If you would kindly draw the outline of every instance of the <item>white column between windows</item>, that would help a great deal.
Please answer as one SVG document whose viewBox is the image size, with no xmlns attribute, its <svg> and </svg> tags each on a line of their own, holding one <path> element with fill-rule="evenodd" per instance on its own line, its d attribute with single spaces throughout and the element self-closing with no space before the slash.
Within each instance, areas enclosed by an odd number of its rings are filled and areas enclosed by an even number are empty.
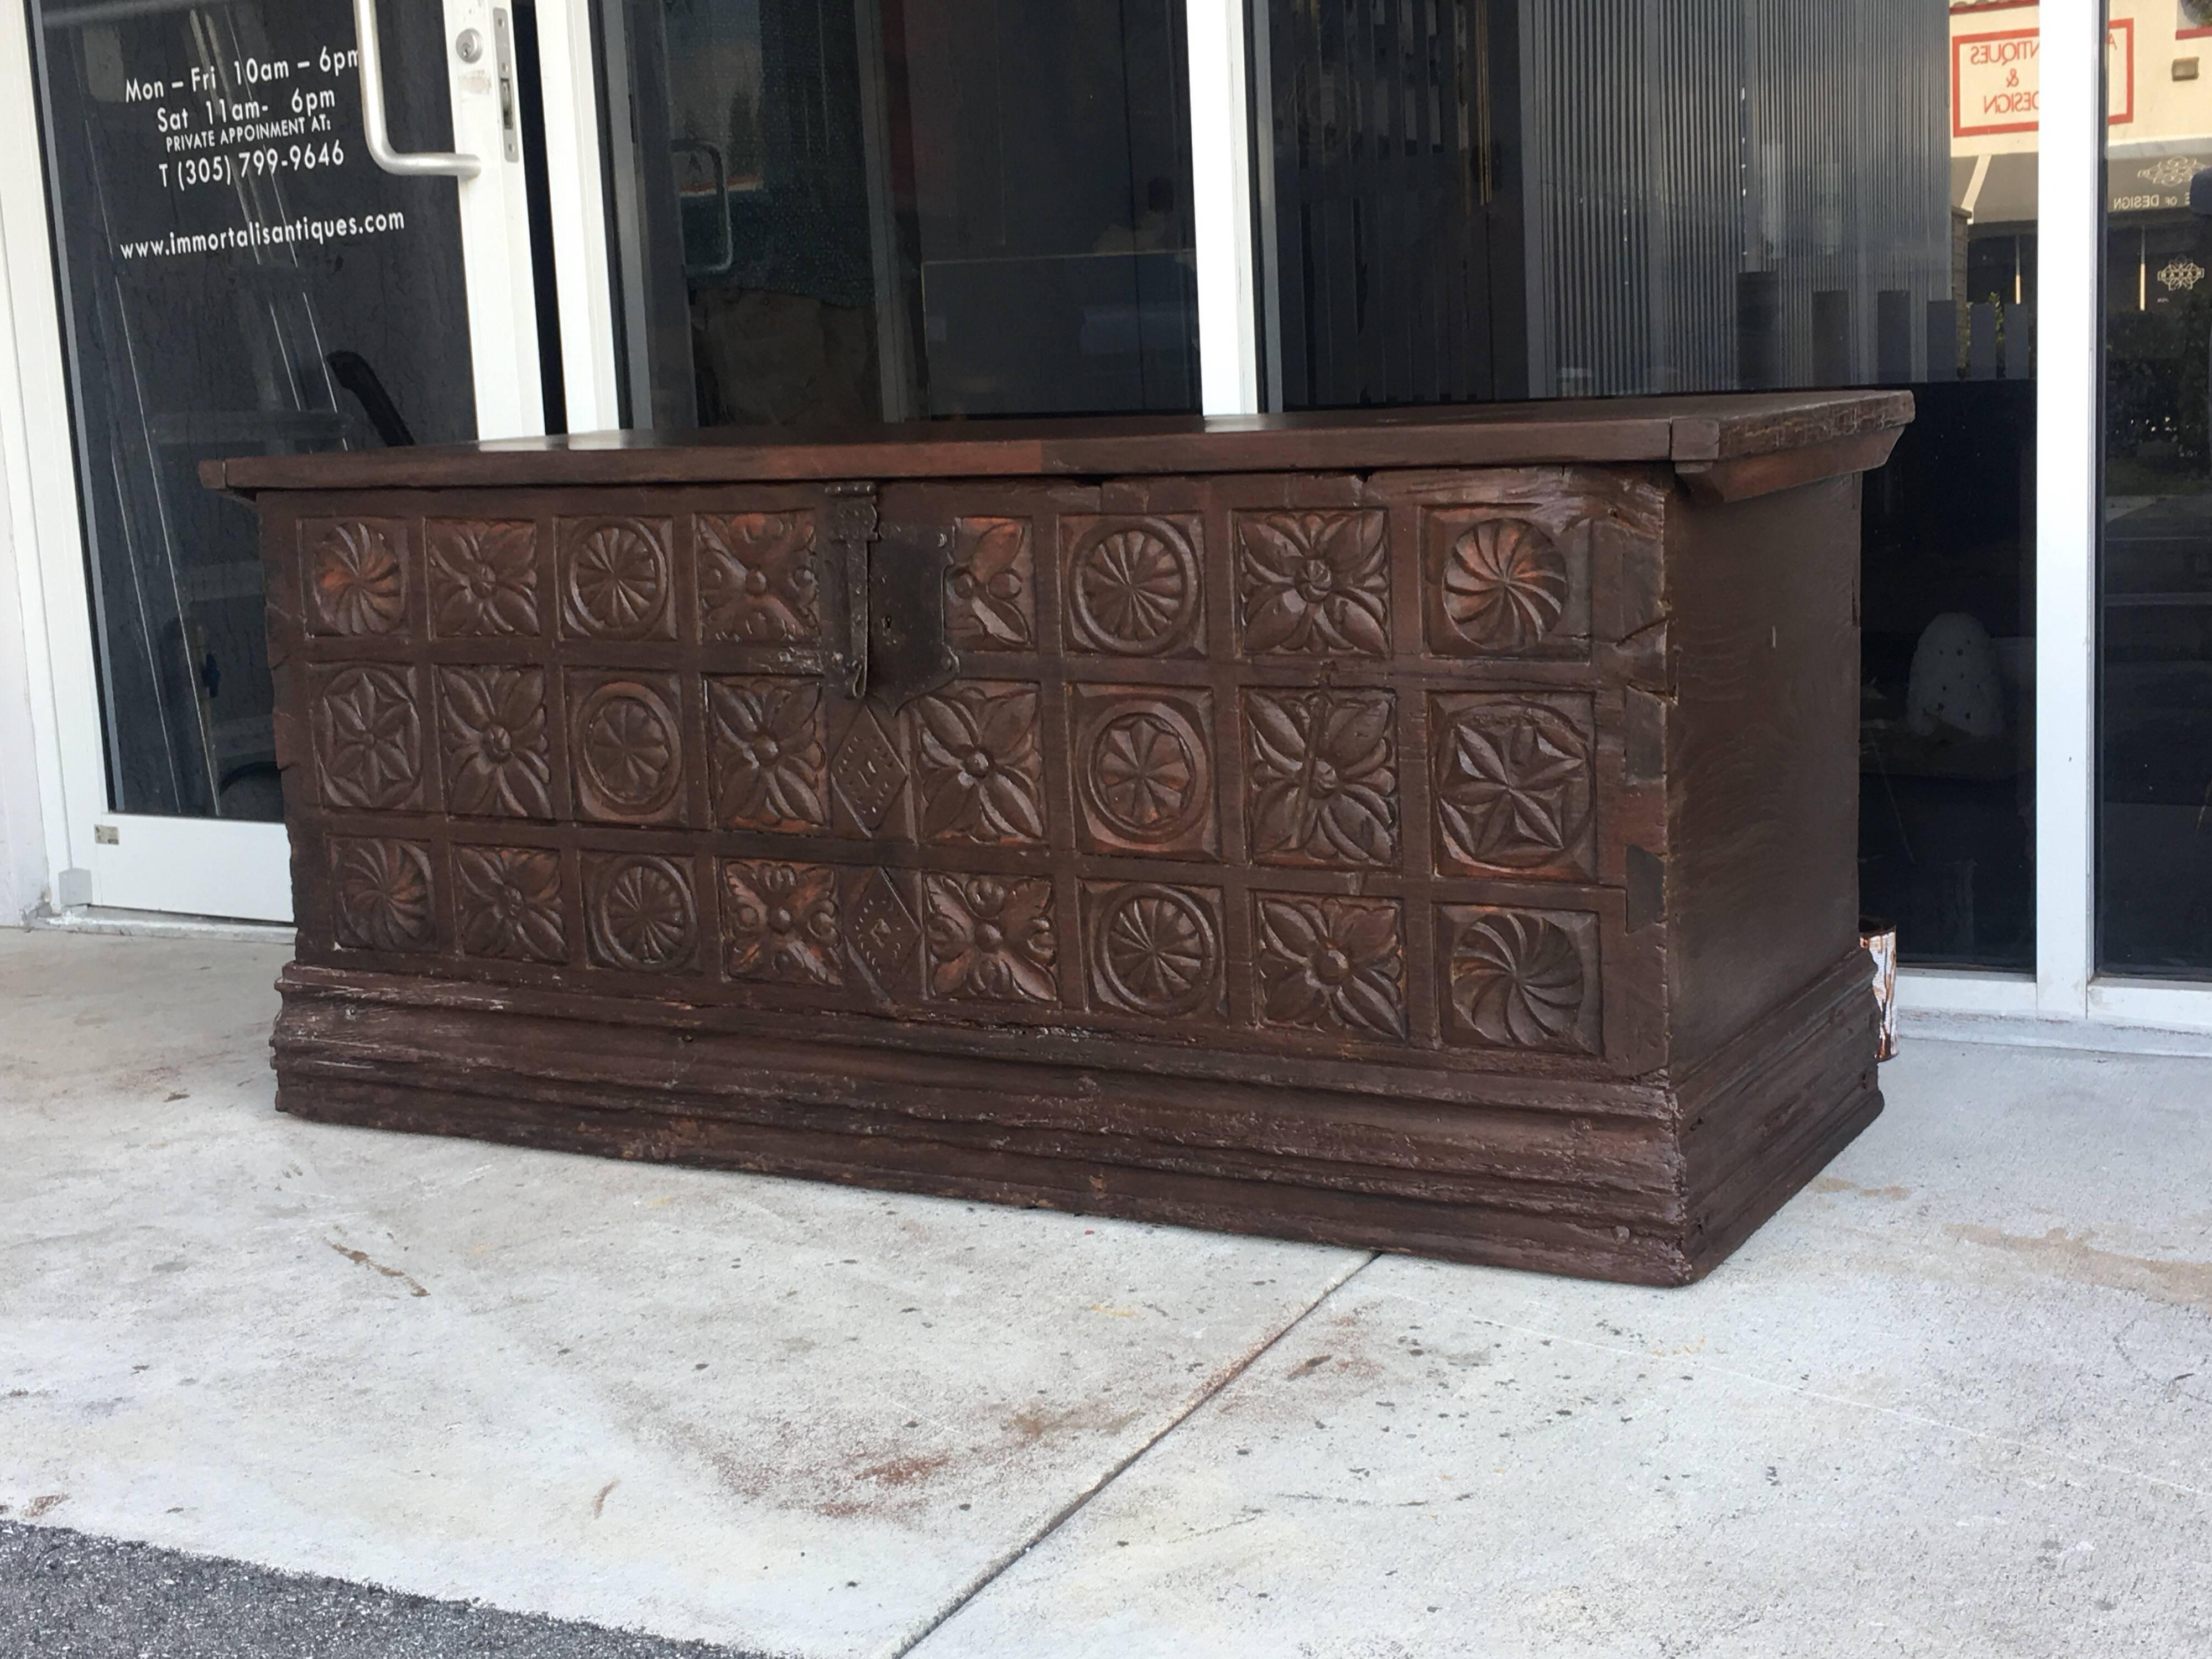
<svg viewBox="0 0 2212 1659">
<path fill-rule="evenodd" d="M 1202 410 L 1209 416 L 1257 413 L 1260 408 L 1259 358 L 1255 304 L 1245 0 L 1187 0 L 1187 21 Z"/>
</svg>

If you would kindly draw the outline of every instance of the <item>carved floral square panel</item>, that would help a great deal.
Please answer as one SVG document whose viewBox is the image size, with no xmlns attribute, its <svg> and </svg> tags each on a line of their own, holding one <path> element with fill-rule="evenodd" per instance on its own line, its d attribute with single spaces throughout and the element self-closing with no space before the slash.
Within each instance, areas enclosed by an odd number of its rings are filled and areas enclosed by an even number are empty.
<svg viewBox="0 0 2212 1659">
<path fill-rule="evenodd" d="M 1261 863 L 1356 868 L 1394 866 L 1400 848 L 1395 696 L 1382 690 L 1249 690 L 1244 695 L 1246 783 L 1251 855 Z"/>
<path fill-rule="evenodd" d="M 568 955 L 563 903 L 562 857 L 550 849 L 462 845 L 453 849 L 455 927 L 462 951 L 471 957 L 544 963 L 565 963 Z"/>
<path fill-rule="evenodd" d="M 447 811 L 455 815 L 553 817 L 551 734 L 544 671 L 536 667 L 447 667 L 439 670 L 441 745 Z"/>
<path fill-rule="evenodd" d="M 665 519 L 611 518 L 563 519 L 557 522 L 561 590 L 561 632 L 572 639 L 664 640 L 676 637 L 671 520 Z"/>
<path fill-rule="evenodd" d="M 1379 510 L 1241 513 L 1235 519 L 1241 638 L 1248 655 L 1350 655 L 1383 658 L 1390 653 L 1390 597 L 1387 514 Z"/>
<path fill-rule="evenodd" d="M 1224 997 L 1220 890 L 1141 883 L 1090 883 L 1084 887 L 1084 901 L 1089 976 L 1094 1005 L 1158 1019 L 1179 1019 L 1194 1016 L 1218 1018 Z"/>
<path fill-rule="evenodd" d="M 1042 844 L 1047 832 L 1042 771 L 1039 690 L 1033 684 L 958 682 L 939 693 L 915 699 L 908 710 L 920 775 L 923 836 L 927 840 L 998 845 Z"/>
<path fill-rule="evenodd" d="M 423 806 L 423 725 L 416 696 L 414 671 L 393 666 L 363 664 L 338 668 L 321 678 L 310 716 L 319 787 L 325 808 L 374 811 L 411 811 Z"/>
<path fill-rule="evenodd" d="M 1438 696 L 1432 700 L 1430 726 L 1437 864 L 1443 871 L 1593 879 L 1595 867 L 1595 744 L 1593 710 L 1588 696 L 1486 694 Z"/>
<path fill-rule="evenodd" d="M 439 932 L 428 848 L 421 842 L 388 838 L 332 836 L 328 844 L 331 866 L 331 919 L 334 941 L 342 947 L 398 953 L 417 953 L 434 950 Z"/>
<path fill-rule="evenodd" d="M 1520 517 L 1510 508 L 1432 508 L 1423 514 L 1425 630 L 1430 651 L 1447 656 L 1578 656 L 1586 654 L 1589 606 L 1587 560 L 1579 545 L 1563 542 L 1530 514 Z"/>
<path fill-rule="evenodd" d="M 1536 1052 L 1594 1054 L 1601 1052 L 1599 917 L 1589 912 L 1448 905 L 1438 911 L 1437 942 L 1445 1006 L 1444 1039 L 1453 1044 Z"/>
<path fill-rule="evenodd" d="M 438 638 L 538 636 L 541 629 L 536 525 L 527 520 L 431 520 L 426 525 L 426 540 L 432 632 Z"/>
<path fill-rule="evenodd" d="M 568 679 L 568 750 L 579 816 L 608 822 L 652 824 L 681 822 L 684 815 L 687 793 L 678 688 L 675 676 L 572 671 Z"/>
<path fill-rule="evenodd" d="M 819 638 L 821 625 L 815 568 L 816 520 L 811 510 L 696 516 L 693 520 L 699 589 L 701 636 L 705 640 L 767 644 L 810 642 Z"/>
<path fill-rule="evenodd" d="M 933 999 L 975 1002 L 1051 1005 L 1060 1000 L 1056 969 L 1059 945 L 1054 920 L 1054 885 L 1050 879 L 931 873 L 924 878 L 925 921 L 928 994 Z"/>
<path fill-rule="evenodd" d="M 709 678 L 707 688 L 714 812 L 717 823 L 762 830 L 802 830 L 828 823 L 821 683 L 810 678 Z"/>
<path fill-rule="evenodd" d="M 956 520 L 952 556 L 945 580 L 946 635 L 953 645 L 971 649 L 1024 652 L 1034 649 L 1036 637 L 1033 542 L 1030 521 L 1018 518 L 971 517 Z"/>
<path fill-rule="evenodd" d="M 1069 649 L 1133 658 L 1194 654 L 1203 652 L 1202 529 L 1195 515 L 1069 515 L 1060 520 L 1062 550 L 1061 601 Z"/>
<path fill-rule="evenodd" d="M 1074 769 L 1080 809 L 1079 832 L 1085 849 L 1097 853 L 1215 854 L 1218 845 L 1212 749 L 1213 718 L 1211 694 L 1200 689 L 1081 685 L 1073 687 Z"/>
<path fill-rule="evenodd" d="M 753 860 L 725 860 L 720 865 L 723 962 L 729 976 L 745 981 L 831 988 L 843 984 L 844 965 L 837 871 L 830 866 Z"/>
<path fill-rule="evenodd" d="M 640 974 L 676 973 L 689 969 L 697 957 L 698 918 L 690 860 L 639 853 L 586 853 L 583 869 L 588 956 L 594 965 Z"/>
<path fill-rule="evenodd" d="M 1408 1030 L 1401 907 L 1397 901 L 1261 892 L 1254 896 L 1255 957 L 1259 980 L 1259 1017 L 1261 1024 L 1370 1039 L 1403 1041 Z"/>
<path fill-rule="evenodd" d="M 304 520 L 301 524 L 305 618 L 309 633 L 353 637 L 395 635 L 408 627 L 410 589 L 407 524 L 398 519 Z"/>
</svg>

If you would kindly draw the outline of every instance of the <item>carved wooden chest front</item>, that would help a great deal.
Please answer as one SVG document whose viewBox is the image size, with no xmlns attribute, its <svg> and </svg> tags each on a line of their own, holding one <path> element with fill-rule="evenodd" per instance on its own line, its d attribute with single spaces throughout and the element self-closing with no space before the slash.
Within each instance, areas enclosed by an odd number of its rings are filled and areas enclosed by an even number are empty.
<svg viewBox="0 0 2212 1659">
<path fill-rule="evenodd" d="M 816 1176 L 1663 1282 L 1692 1277 L 1725 1253 L 1875 1113 L 1873 1001 L 1856 928 L 1856 473 L 1886 455 L 1910 400 L 1869 395 L 1300 421 L 926 429 L 817 445 L 610 441 L 233 461 L 216 478 L 263 509 L 300 935 L 276 1041 L 282 1108 L 313 1116 Z"/>
</svg>

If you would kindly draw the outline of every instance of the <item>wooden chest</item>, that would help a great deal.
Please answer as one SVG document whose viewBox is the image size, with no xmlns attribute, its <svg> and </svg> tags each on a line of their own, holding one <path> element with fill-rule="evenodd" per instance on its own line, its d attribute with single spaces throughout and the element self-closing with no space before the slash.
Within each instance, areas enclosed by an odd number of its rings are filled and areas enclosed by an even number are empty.
<svg viewBox="0 0 2212 1659">
<path fill-rule="evenodd" d="M 804 444 L 746 434 L 608 437 L 234 460 L 208 472 L 262 511 L 299 934 L 274 1042 L 281 1109 L 313 1118 L 819 1177 L 1656 1283 L 1685 1282 L 1719 1261 L 1877 1113 L 1874 1000 L 1856 926 L 1858 473 L 1882 461 L 1912 407 L 1905 394 L 1824 394 L 1347 416 L 918 428 Z"/>
</svg>

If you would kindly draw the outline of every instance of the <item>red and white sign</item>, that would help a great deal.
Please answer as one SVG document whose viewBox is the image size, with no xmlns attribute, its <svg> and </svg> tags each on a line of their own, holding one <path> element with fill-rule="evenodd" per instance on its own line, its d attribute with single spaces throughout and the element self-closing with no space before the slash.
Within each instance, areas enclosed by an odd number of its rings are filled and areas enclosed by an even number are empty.
<svg viewBox="0 0 2212 1659">
<path fill-rule="evenodd" d="M 1958 138 L 2035 131 L 2039 123 L 2039 31 L 2027 28 L 1954 35 L 1952 41 L 1953 137 Z M 2135 120 L 2135 20 L 2114 19 L 2108 27 L 2106 40 L 2109 122 L 2117 126 Z"/>
</svg>

